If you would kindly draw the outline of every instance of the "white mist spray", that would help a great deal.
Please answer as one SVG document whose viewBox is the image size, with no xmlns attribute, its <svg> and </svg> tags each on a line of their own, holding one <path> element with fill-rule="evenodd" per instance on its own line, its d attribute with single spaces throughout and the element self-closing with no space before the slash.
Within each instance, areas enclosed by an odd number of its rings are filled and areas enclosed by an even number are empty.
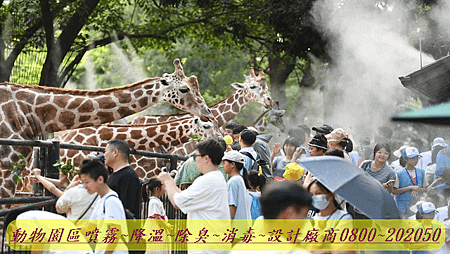
<svg viewBox="0 0 450 254">
<path fill-rule="evenodd" d="M 407 7 L 396 3 L 396 5 L 378 5 L 372 0 L 319 0 L 315 5 L 312 12 L 317 25 L 329 40 L 329 52 L 332 58 L 332 63 L 325 77 L 324 84 L 326 90 L 325 107 L 325 121 L 332 124 L 336 124 L 365 136 L 372 136 L 377 128 L 387 123 L 396 111 L 396 101 L 407 92 L 397 77 L 406 75 L 420 68 L 419 53 L 408 41 L 406 35 L 402 33 L 403 25 L 409 22 L 405 14 Z M 422 63 L 427 64 L 435 60 L 424 54 Z"/>
</svg>

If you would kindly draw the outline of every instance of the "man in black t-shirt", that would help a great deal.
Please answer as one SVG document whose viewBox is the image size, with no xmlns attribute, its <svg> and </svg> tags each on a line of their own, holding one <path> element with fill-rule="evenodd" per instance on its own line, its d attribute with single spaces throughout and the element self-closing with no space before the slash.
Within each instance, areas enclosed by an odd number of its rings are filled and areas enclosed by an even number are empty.
<svg viewBox="0 0 450 254">
<path fill-rule="evenodd" d="M 113 169 L 113 173 L 108 178 L 107 184 L 111 189 L 117 193 L 125 209 L 128 212 L 127 217 L 128 219 L 131 212 L 137 220 L 140 218 L 141 204 L 141 185 L 137 174 L 129 164 L 129 144 L 123 140 L 115 139 L 116 140 L 109 141 L 105 150 L 105 165 Z"/>
</svg>

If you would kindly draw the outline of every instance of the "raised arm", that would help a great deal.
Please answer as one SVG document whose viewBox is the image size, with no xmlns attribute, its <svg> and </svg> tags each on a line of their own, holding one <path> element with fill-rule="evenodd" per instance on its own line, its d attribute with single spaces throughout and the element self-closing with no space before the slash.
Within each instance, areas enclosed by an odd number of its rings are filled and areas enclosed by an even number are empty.
<svg viewBox="0 0 450 254">
<path fill-rule="evenodd" d="M 55 186 L 55 184 L 50 181 L 46 178 L 42 176 L 41 175 L 41 170 L 39 169 L 33 169 L 33 173 L 35 178 L 49 191 L 57 197 L 59 198 L 63 193 L 60 189 Z"/>
</svg>

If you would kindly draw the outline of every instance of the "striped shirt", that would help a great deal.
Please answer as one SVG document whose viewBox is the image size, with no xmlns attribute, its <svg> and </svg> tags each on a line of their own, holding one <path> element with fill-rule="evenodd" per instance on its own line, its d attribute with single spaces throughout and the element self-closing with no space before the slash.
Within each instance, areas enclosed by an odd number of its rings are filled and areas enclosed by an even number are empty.
<svg viewBox="0 0 450 254">
<path fill-rule="evenodd" d="M 377 171 L 373 171 L 371 168 L 372 160 L 367 160 L 362 162 L 360 167 L 372 177 L 377 180 L 382 184 L 387 182 L 389 180 L 396 180 L 396 175 L 392 168 L 389 165 L 385 164 L 383 168 L 381 170 Z"/>
</svg>

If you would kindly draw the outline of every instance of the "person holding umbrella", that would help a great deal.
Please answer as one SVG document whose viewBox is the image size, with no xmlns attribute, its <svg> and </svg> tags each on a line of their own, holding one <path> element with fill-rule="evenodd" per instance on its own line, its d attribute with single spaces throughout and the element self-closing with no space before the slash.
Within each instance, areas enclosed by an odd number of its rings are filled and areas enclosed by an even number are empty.
<svg viewBox="0 0 450 254">
<path fill-rule="evenodd" d="M 394 190 L 393 194 L 396 195 L 397 206 L 400 214 L 405 218 L 407 218 L 409 209 L 411 205 L 415 203 L 417 197 L 421 191 L 426 191 L 427 189 L 422 187 L 427 185 L 425 182 L 425 171 L 416 167 L 420 156 L 421 156 L 417 148 L 413 147 L 408 147 L 403 150 L 402 154 L 402 158 L 406 159 L 406 166 L 396 171 L 398 182 L 399 183 L 395 183 Z"/>
</svg>

